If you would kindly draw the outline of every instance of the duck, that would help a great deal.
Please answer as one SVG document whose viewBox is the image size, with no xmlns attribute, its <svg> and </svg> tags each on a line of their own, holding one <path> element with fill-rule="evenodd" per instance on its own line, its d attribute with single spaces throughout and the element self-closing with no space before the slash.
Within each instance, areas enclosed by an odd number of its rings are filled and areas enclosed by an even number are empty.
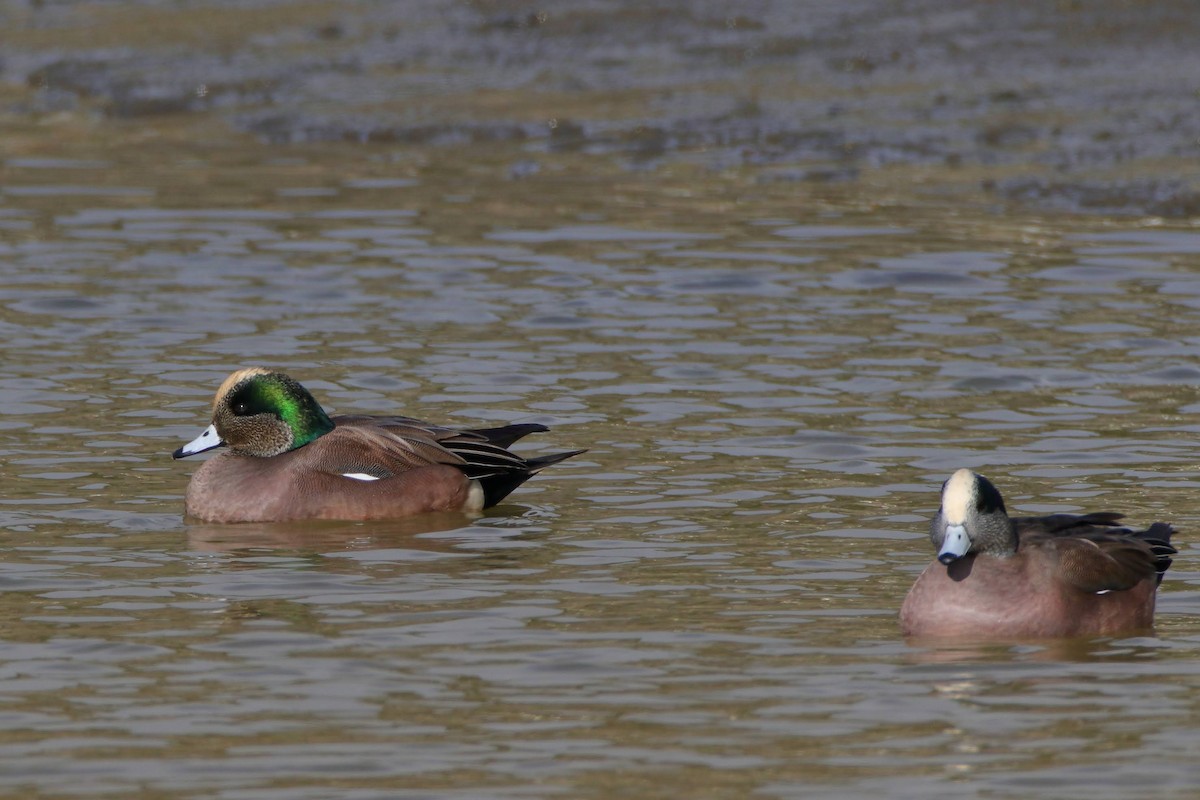
<svg viewBox="0 0 1200 800">
<path fill-rule="evenodd" d="M 328 415 L 307 389 L 285 373 L 257 366 L 234 371 L 222 382 L 213 400 L 211 424 L 198 436 L 172 453 L 179 460 L 218 448 L 225 449 L 202 464 L 191 477 L 185 495 L 185 516 L 211 523 L 276 522 L 307 519 L 350 520 L 395 519 L 428 512 L 480 512 L 497 504 L 540 470 L 587 451 L 581 449 L 524 459 L 507 448 L 526 435 L 550 430 L 536 422 L 465 430 L 434 425 L 404 416 Z"/>
<path fill-rule="evenodd" d="M 1177 550 L 1169 543 L 1175 528 L 1159 521 L 1140 531 L 1119 524 L 1123 516 L 1115 513 L 1059 514 L 1036 517 L 1009 517 L 1001 494 L 986 477 L 962 468 L 943 483 L 940 508 L 932 520 L 929 534 L 937 555 L 915 581 L 901 605 L 899 620 L 904 635 L 917 638 L 1008 639 L 1108 636 L 1152 629 L 1157 589 Z"/>
</svg>

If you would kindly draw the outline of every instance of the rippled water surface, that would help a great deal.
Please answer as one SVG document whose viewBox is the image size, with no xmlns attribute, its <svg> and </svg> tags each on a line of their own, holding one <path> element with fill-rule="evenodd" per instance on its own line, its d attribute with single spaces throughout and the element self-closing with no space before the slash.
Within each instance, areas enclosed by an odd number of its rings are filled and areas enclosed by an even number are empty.
<svg viewBox="0 0 1200 800">
<path fill-rule="evenodd" d="M 364 188 L 335 153 L 308 150 L 280 163 L 205 163 L 152 175 L 115 163 L 9 163 L 2 260 L 5 358 L 0 374 L 4 483 L 3 774 L 5 791 L 236 797 L 531 796 L 694 795 L 831 796 L 881 790 L 900 796 L 956 796 L 968 786 L 993 793 L 1114 796 L 1190 783 L 1200 630 L 1189 534 L 1196 514 L 1194 328 L 1200 285 L 1190 273 L 1200 234 L 1130 221 L 1000 219 L 932 207 L 872 207 L 755 184 L 745 176 L 602 174 L 511 180 L 503 150 L 448 169 L 438 160 L 380 166 L 387 178 Z M 232 367 L 261 363 L 289 369 L 335 410 L 395 411 L 460 423 L 532 420 L 552 426 L 537 448 L 590 447 L 589 454 L 549 470 L 483 519 L 431 517 L 402 523 L 211 526 L 184 523 L 180 498 L 193 465 L 167 455 L 205 424 L 210 393 Z M 931 556 L 923 532 L 941 479 L 963 464 L 990 474 L 1020 512 L 1120 507 L 1138 520 L 1169 517 L 1183 529 L 1183 552 L 1163 587 L 1158 638 L 946 651 L 905 644 L 894 616 L 907 585 Z M 226 187 L 218 202 L 156 200 L 201 173 Z M 126 185 L 118 197 L 73 190 L 89 182 Z"/>
<path fill-rule="evenodd" d="M 1200 231 L 1188 217 L 1072 215 L 997 207 L 990 189 L 964 190 L 961 170 L 897 167 L 830 181 L 684 152 L 658 163 L 536 140 L 336 141 L 251 137 L 210 116 L 95 117 L 75 107 L 4 117 L 0 235 L 0 794 L 16 797 L 277 798 L 948 797 L 1176 798 L 1200 793 L 1200 597 L 1197 441 L 1200 436 Z M 521 443 L 525 454 L 586 447 L 589 453 L 548 469 L 484 517 L 431 516 L 396 522 L 215 526 L 183 520 L 181 499 L 195 460 L 172 462 L 170 452 L 206 426 L 212 392 L 232 368 L 258 364 L 286 369 L 336 412 L 399 413 L 460 425 L 541 422 L 553 429 Z M 933 555 L 925 534 L 942 479 L 963 465 L 989 475 L 1017 513 L 1120 509 L 1136 522 L 1175 522 L 1181 551 L 1163 584 L 1153 637 L 941 647 L 904 641 L 895 617 L 907 587 Z M 71 8 L 49 3 L 52 22 Z"/>
</svg>

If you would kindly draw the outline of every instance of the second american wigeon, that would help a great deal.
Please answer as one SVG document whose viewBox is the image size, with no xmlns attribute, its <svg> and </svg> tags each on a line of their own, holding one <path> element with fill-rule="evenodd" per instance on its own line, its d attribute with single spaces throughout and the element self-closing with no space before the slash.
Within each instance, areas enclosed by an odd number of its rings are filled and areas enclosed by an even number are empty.
<svg viewBox="0 0 1200 800">
<path fill-rule="evenodd" d="M 1009 518 L 1001 495 L 985 477 L 961 468 L 943 484 L 941 506 L 931 524 L 931 537 L 938 556 L 919 576 L 901 605 L 900 620 L 904 634 L 920 637 L 948 637 L 981 639 L 1113 635 L 1152 627 L 1157 588 L 1176 551 L 1169 543 L 1174 528 L 1160 521 L 1141 531 L 1119 526 L 1120 514 L 1104 513 Z"/>
<path fill-rule="evenodd" d="M 223 382 L 214 399 L 212 423 L 199 437 L 172 453 L 178 459 L 223 446 L 229 448 L 204 463 L 192 477 L 186 492 L 186 514 L 210 522 L 270 522 L 303 519 L 358 520 L 396 518 L 432 511 L 477 511 L 495 505 L 539 470 L 585 451 L 579 450 L 526 459 L 506 449 L 527 434 L 549 430 L 541 424 L 519 424 L 476 430 L 454 430 L 399 416 L 350 415 L 330 417 L 303 386 L 285 374 L 257 367 L 235 371 Z"/>
</svg>

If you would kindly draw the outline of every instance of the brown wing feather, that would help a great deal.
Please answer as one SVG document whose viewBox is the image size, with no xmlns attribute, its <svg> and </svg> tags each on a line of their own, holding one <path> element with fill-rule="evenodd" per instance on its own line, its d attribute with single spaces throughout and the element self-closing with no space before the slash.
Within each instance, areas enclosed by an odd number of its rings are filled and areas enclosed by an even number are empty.
<svg viewBox="0 0 1200 800">
<path fill-rule="evenodd" d="M 1157 557 L 1149 544 L 1139 539 L 1117 533 L 1089 532 L 1072 536 L 1032 535 L 1026 544 L 1030 547 L 1052 548 L 1056 556 L 1058 574 L 1069 583 L 1084 592 L 1121 591 L 1131 589 L 1142 581 L 1155 578 Z"/>
<path fill-rule="evenodd" d="M 1095 560 L 1094 555 L 1083 549 L 1068 558 L 1067 567 L 1078 577 L 1071 581 L 1086 591 L 1116 590 L 1122 587 L 1104 585 L 1112 579 L 1124 584 L 1131 579 L 1129 569 L 1140 570 L 1145 558 L 1149 558 L 1151 568 L 1159 582 L 1172 563 L 1172 557 L 1177 551 L 1169 542 L 1176 530 L 1168 523 L 1156 522 L 1144 530 L 1136 530 L 1120 524 L 1123 515 L 1109 512 L 1100 512 L 1081 515 L 1059 514 L 1041 517 L 1025 517 L 1015 518 L 1021 548 L 1037 542 L 1090 541 L 1108 555 L 1106 560 Z M 1115 559 L 1121 563 L 1116 568 L 1110 563 Z M 1112 578 L 1124 571 L 1126 578 Z M 1093 585 L 1100 588 L 1084 588 Z"/>
<path fill-rule="evenodd" d="M 1068 514 L 1059 514 L 1037 517 L 1015 517 L 1014 521 L 1020 535 L 1035 534 L 1064 535 L 1071 536 L 1079 534 L 1116 528 L 1131 532 L 1119 524 L 1123 515 L 1110 512 L 1100 512 L 1080 515 Z"/>
<path fill-rule="evenodd" d="M 434 440 L 450 437 L 460 433 L 453 429 L 428 423 L 412 418 L 401 416 L 379 416 L 355 414 L 336 416 L 331 419 L 337 427 L 352 427 L 381 428 L 390 430 L 401 436 L 411 436 Z"/>
<path fill-rule="evenodd" d="M 405 434 L 401 435 L 396 427 L 383 427 L 348 424 L 340 424 L 312 445 L 320 447 L 321 457 L 315 464 L 320 470 L 332 474 L 363 473 L 383 478 L 421 467 L 437 464 L 457 466 L 463 464 L 463 459 L 447 450 L 422 430 L 414 427 L 405 428 Z"/>
<path fill-rule="evenodd" d="M 363 473 L 383 480 L 430 464 L 454 467 L 467 478 L 478 482 L 484 493 L 484 507 L 495 505 L 535 473 L 546 467 L 584 451 L 580 450 L 527 459 L 506 449 L 507 445 L 530 433 L 545 431 L 546 427 L 536 423 L 514 424 L 497 428 L 457 430 L 431 425 L 406 417 L 376 417 L 361 415 L 334 417 L 335 429 L 309 445 L 320 450 L 321 458 L 316 461 L 322 471 L 332 474 Z"/>
<path fill-rule="evenodd" d="M 504 450 L 520 439 L 532 433 L 549 431 L 546 426 L 536 423 L 520 423 L 491 428 L 471 429 L 457 429 L 436 425 L 412 418 L 400 416 L 344 415 L 331 418 L 335 425 L 344 426 L 379 427 L 385 428 L 403 437 L 423 438 L 439 442 L 454 442 L 488 444 Z"/>
<path fill-rule="evenodd" d="M 429 424 L 407 417 L 377 417 L 361 415 L 334 417 L 335 430 L 322 439 L 329 438 L 340 431 L 345 434 L 339 448 L 344 450 L 354 436 L 369 439 L 372 448 L 413 466 L 421 466 L 433 463 L 453 465 L 463 469 L 472 479 L 498 475 L 522 475 L 521 480 L 527 479 L 534 472 L 571 454 L 537 464 L 507 450 L 505 445 L 529 433 L 547 430 L 540 424 L 520 424 L 488 429 L 457 430 Z M 366 473 L 384 477 L 369 469 L 364 469 Z"/>
</svg>

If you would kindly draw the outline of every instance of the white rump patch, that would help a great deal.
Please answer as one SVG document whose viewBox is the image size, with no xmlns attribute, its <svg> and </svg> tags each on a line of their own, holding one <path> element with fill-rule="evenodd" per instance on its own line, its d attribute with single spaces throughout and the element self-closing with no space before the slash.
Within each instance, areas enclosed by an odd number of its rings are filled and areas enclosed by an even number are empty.
<svg viewBox="0 0 1200 800">
<path fill-rule="evenodd" d="M 349 478 L 362 481 L 373 481 L 380 479 L 376 476 L 370 475 L 365 473 L 342 473 L 343 477 Z"/>
<path fill-rule="evenodd" d="M 485 494 L 481 484 L 478 480 L 471 480 L 467 500 L 463 507 L 463 511 L 475 512 L 482 511 L 484 506 L 485 498 Z"/>
<path fill-rule="evenodd" d="M 950 524 L 962 525 L 966 522 L 968 511 L 975 502 L 976 486 L 975 474 L 967 469 L 960 469 L 954 473 L 944 486 L 942 497 L 942 510 L 945 521 Z"/>
</svg>

